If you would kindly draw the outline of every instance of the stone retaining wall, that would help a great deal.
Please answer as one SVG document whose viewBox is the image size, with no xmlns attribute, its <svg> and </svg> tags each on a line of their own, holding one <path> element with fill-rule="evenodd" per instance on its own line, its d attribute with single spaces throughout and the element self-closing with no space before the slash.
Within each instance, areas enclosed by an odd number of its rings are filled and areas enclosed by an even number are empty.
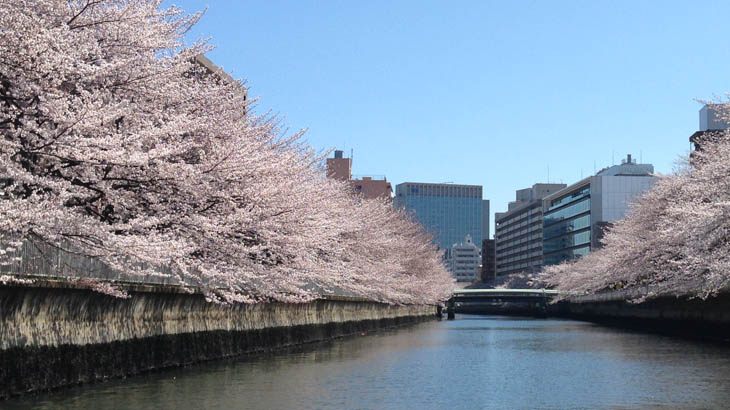
<svg viewBox="0 0 730 410">
<path fill-rule="evenodd" d="M 564 317 L 585 320 L 655 332 L 667 333 L 685 337 L 695 337 L 726 341 L 730 339 L 730 294 L 722 294 L 706 299 L 669 296 L 655 298 L 639 303 L 633 303 L 619 300 L 567 301 L 548 306 L 548 313 L 552 316 Z"/>
<path fill-rule="evenodd" d="M 119 299 L 58 282 L 46 282 L 30 285 L 0 285 L 0 398 L 36 391 L 115 377 L 123 377 L 150 370 L 268 350 L 428 319 L 435 316 L 435 308 L 431 306 L 397 306 L 344 298 L 333 298 L 302 304 L 275 303 L 231 306 L 208 303 L 201 294 L 187 293 L 180 288 L 168 286 L 130 286 L 130 299 Z"/>
</svg>

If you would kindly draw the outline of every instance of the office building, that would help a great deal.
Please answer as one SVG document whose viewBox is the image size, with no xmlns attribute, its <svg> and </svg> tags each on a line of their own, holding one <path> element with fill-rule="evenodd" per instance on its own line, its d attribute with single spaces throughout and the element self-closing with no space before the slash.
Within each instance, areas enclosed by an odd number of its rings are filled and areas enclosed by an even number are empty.
<svg viewBox="0 0 730 410">
<path fill-rule="evenodd" d="M 489 209 L 489 200 L 482 200 L 482 186 L 474 185 L 443 184 L 431 183 L 404 182 L 396 186 L 395 206 L 404 208 L 433 235 L 435 243 L 442 249 L 449 251 L 454 244 L 462 242 L 467 234 L 471 237 L 474 243 L 481 243 L 483 238 L 489 238 L 488 218 L 486 227 L 483 223 L 484 219 L 482 212 Z"/>
<path fill-rule="evenodd" d="M 482 242 L 482 259 L 481 282 L 485 282 L 496 279 L 496 256 L 495 249 L 496 241 L 493 239 L 484 239 Z"/>
<path fill-rule="evenodd" d="M 471 236 L 467 234 L 462 242 L 457 244 L 452 245 L 450 255 L 450 271 L 458 282 L 474 282 L 479 278 L 481 261 L 481 249 L 473 243 Z"/>
<path fill-rule="evenodd" d="M 594 176 L 589 177 L 547 196 L 543 200 L 543 265 L 551 265 L 588 254 L 591 250 L 600 246 L 600 239 L 606 226 L 626 215 L 632 199 L 650 188 L 655 180 L 652 164 L 637 164 L 629 154 L 622 164 L 603 169 Z"/>
<path fill-rule="evenodd" d="M 482 232 L 481 239 L 484 240 L 490 237 L 490 200 L 482 200 L 482 208 L 481 212 L 482 216 Z M 478 244 L 482 242 L 476 242 Z"/>
<path fill-rule="evenodd" d="M 507 212 L 495 213 L 495 272 L 497 276 L 519 273 L 531 273 L 540 271 L 543 263 L 542 248 L 542 198 L 566 187 L 566 184 L 554 184 L 538 183 L 529 188 L 518 190 L 515 194 L 516 200 L 509 203 Z"/>
</svg>

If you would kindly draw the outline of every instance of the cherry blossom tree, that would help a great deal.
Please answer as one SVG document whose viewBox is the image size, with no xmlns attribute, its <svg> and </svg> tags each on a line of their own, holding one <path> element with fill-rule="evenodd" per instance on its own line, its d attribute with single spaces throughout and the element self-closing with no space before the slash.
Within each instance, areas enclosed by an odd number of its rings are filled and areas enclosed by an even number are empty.
<svg viewBox="0 0 730 410">
<path fill-rule="evenodd" d="M 674 174 L 661 177 L 654 187 L 638 198 L 627 217 L 615 223 L 604 238 L 604 247 L 577 260 L 546 268 L 540 278 L 562 290 L 593 293 L 611 289 L 646 287 L 650 292 L 642 298 L 666 294 L 698 296 L 704 298 L 727 290 L 730 284 L 730 134 L 725 130 L 702 144 L 702 151 L 693 152 L 691 160 Z"/>
<path fill-rule="evenodd" d="M 22 241 L 45 243 L 98 260 L 114 269 L 143 277 L 154 275 L 175 278 L 181 284 L 200 288 L 210 300 L 226 302 L 307 301 L 329 292 L 341 292 L 390 303 L 435 303 L 447 297 L 453 284 L 429 238 L 418 224 L 383 201 L 367 200 L 349 193 L 347 185 L 326 179 L 320 167 L 322 157 L 300 141 L 301 134 L 287 135 L 280 131 L 276 117 L 252 115 L 241 84 L 210 72 L 195 59 L 212 48 L 204 41 L 186 45 L 183 36 L 201 14 L 186 15 L 177 8 L 160 9 L 161 0 L 24 0 L 0 3 L 0 230 L 6 239 L 0 262 L 6 264 Z M 114 293 L 108 283 L 94 285 L 97 290 Z"/>
</svg>

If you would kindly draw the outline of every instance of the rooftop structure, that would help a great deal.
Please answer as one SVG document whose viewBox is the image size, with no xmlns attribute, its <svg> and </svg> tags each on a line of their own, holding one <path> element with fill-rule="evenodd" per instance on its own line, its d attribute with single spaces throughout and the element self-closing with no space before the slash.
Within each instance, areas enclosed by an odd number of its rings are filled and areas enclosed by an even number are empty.
<svg viewBox="0 0 730 410">
<path fill-rule="evenodd" d="M 700 150 L 703 142 L 710 140 L 714 137 L 722 135 L 722 131 L 726 130 L 730 128 L 730 118 L 727 117 L 730 112 L 730 104 L 706 104 L 699 110 L 699 130 L 694 133 L 689 137 L 689 141 L 693 144 L 695 150 Z"/>
<path fill-rule="evenodd" d="M 326 173 L 327 177 L 341 181 L 350 181 L 352 176 L 351 170 L 352 166 L 352 158 L 344 158 L 342 150 L 335 150 L 333 158 L 326 158 Z"/>
<path fill-rule="evenodd" d="M 361 176 L 358 178 L 354 178 L 351 172 L 352 166 L 352 158 L 345 158 L 343 151 L 337 149 L 334 153 L 334 158 L 326 158 L 326 174 L 328 178 L 349 182 L 354 192 L 359 194 L 366 198 L 374 199 L 377 198 L 391 199 L 392 195 L 392 186 L 384 176 Z"/>
</svg>

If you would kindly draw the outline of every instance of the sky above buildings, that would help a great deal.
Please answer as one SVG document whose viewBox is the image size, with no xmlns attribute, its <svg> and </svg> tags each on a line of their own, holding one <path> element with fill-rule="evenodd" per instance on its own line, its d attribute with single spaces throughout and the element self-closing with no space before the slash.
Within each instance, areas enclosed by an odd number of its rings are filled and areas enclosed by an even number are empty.
<svg viewBox="0 0 730 410">
<path fill-rule="evenodd" d="M 211 1 L 187 0 L 173 2 L 188 13 L 208 8 L 200 23 L 188 35 L 189 40 L 207 36 L 217 48 L 206 55 L 236 78 L 246 79 L 250 96 L 258 97 L 255 113 L 278 113 L 292 133 L 306 128 L 305 140 L 318 150 L 341 149 L 354 152 L 353 171 L 355 175 L 385 175 L 394 185 L 403 182 L 448 182 L 483 185 L 492 213 L 506 210 L 516 191 L 538 182 L 573 183 L 608 165 L 616 164 L 630 152 L 637 160 L 653 164 L 658 173 L 672 173 L 678 158 L 689 151 L 688 137 L 698 128 L 699 99 L 722 98 L 730 89 L 730 37 L 726 33 L 730 2 L 616 1 L 437 1 Z"/>
</svg>

